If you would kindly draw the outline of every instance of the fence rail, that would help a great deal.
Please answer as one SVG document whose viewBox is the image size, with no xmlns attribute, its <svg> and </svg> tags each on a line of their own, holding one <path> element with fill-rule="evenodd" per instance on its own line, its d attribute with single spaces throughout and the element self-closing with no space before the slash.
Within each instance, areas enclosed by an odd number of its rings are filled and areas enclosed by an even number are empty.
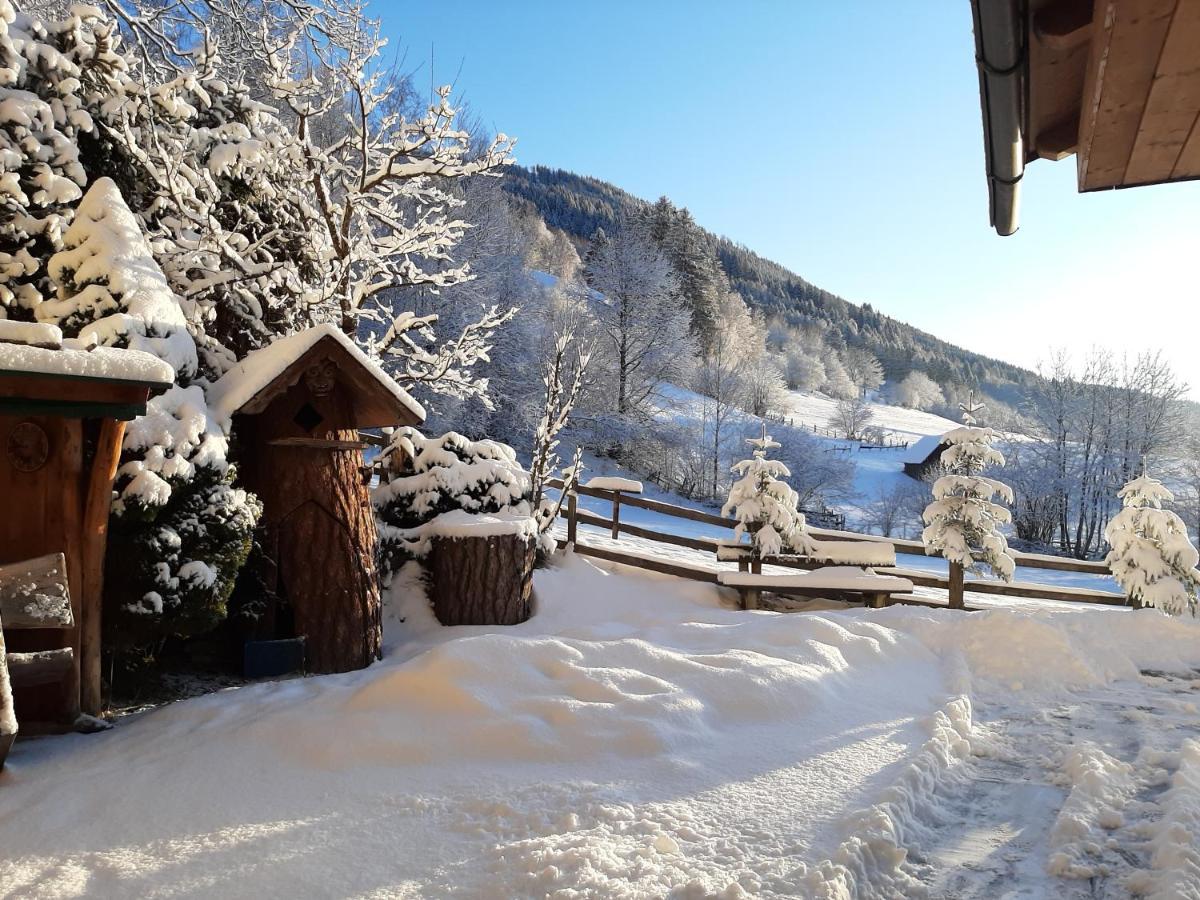
<svg viewBox="0 0 1200 900">
<path fill-rule="evenodd" d="M 613 511 L 610 517 L 579 509 L 576 503 L 566 504 L 560 514 L 567 522 L 568 539 L 559 543 L 574 543 L 576 552 L 597 558 L 699 581 L 716 583 L 716 569 L 694 566 L 577 540 L 577 525 L 582 524 L 604 529 L 616 539 L 622 533 L 656 542 L 715 554 L 719 541 L 714 538 L 686 536 L 620 521 L 620 507 L 632 506 L 656 512 L 670 517 L 732 529 L 737 523 L 731 518 L 622 492 L 578 486 L 576 494 L 610 501 Z M 1125 596 L 1112 592 L 1031 582 L 1006 582 L 975 579 L 966 579 L 961 590 L 980 594 L 1121 606 L 1126 604 Z M 1040 554 L 1013 553 L 1017 565 L 1028 568 L 1108 576 L 1109 570 L 1103 563 L 1063 558 Z M 924 545 L 916 541 L 895 539 L 841 530 L 809 528 L 814 537 L 830 540 L 887 542 L 895 546 L 898 552 L 925 555 Z M 897 566 L 874 568 L 879 574 L 903 577 L 920 586 L 955 591 L 953 579 L 947 575 Z M 806 570 L 820 568 L 821 564 L 801 558 L 784 558 L 770 561 L 769 565 Z M 916 598 L 912 601 L 920 605 L 941 605 Z M 548 482 L 551 487 L 562 488 L 562 481 L 554 479 Z"/>
</svg>

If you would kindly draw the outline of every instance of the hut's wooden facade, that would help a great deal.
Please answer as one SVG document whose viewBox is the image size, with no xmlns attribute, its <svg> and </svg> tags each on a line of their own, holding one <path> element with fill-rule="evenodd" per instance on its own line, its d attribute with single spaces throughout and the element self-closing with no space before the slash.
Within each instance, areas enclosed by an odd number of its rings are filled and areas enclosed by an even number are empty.
<svg viewBox="0 0 1200 900">
<path fill-rule="evenodd" d="M 215 384 L 209 397 L 217 413 L 233 418 L 239 482 L 263 501 L 259 540 L 262 559 L 243 576 L 261 596 L 259 617 L 252 636 L 261 639 L 304 637 L 308 672 L 338 672 L 362 668 L 380 656 L 382 627 L 376 560 L 378 538 L 364 474 L 360 428 L 421 424 L 425 411 L 333 326 L 320 326 L 286 338 L 250 355 Z"/>
<path fill-rule="evenodd" d="M 106 542 L 112 492 L 126 422 L 144 413 L 151 392 L 169 387 L 175 375 L 169 366 L 146 353 L 103 348 L 90 350 L 63 342 L 55 329 L 46 328 L 38 346 L 0 339 L 0 493 L 5 505 L 0 520 L 0 564 L 15 564 L 63 553 L 65 584 L 70 600 L 70 623 L 48 616 L 46 628 L 2 624 L 9 654 L 63 651 L 56 658 L 70 657 L 65 694 L 69 709 L 48 710 L 44 689 L 23 697 L 20 684 L 13 677 L 18 719 L 65 721 L 80 709 L 95 716 L 101 708 L 101 603 Z"/>
</svg>

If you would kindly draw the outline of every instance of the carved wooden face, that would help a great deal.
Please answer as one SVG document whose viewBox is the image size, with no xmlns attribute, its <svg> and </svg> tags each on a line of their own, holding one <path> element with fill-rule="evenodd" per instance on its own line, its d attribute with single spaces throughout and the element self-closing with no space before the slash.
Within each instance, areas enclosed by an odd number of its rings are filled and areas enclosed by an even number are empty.
<svg viewBox="0 0 1200 900">
<path fill-rule="evenodd" d="M 335 387 L 337 376 L 337 365 L 332 361 L 326 360 L 314 364 L 305 370 L 304 379 L 305 385 L 312 395 L 322 397 L 331 393 Z"/>
</svg>

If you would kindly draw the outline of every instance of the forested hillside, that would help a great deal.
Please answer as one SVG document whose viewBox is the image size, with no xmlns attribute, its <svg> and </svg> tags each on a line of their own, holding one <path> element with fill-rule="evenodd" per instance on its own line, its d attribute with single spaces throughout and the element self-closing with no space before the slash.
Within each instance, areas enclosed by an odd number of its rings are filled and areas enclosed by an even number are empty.
<svg viewBox="0 0 1200 900">
<path fill-rule="evenodd" d="M 733 287 L 749 304 L 767 315 L 782 315 L 793 327 L 816 321 L 829 326 L 830 335 L 848 347 L 863 346 L 881 361 L 887 379 L 896 381 L 914 369 L 920 369 L 938 382 L 994 386 L 1002 396 L 1005 383 L 1030 384 L 1035 377 L 1027 370 L 965 350 L 874 310 L 870 304 L 857 305 L 818 287 L 793 272 L 724 237 L 702 231 Z M 548 227 L 564 231 L 581 246 L 586 245 L 599 228 L 611 233 L 624 221 L 648 212 L 652 204 L 602 180 L 553 168 L 513 166 L 507 169 L 502 183 L 507 191 L 532 203 Z"/>
</svg>

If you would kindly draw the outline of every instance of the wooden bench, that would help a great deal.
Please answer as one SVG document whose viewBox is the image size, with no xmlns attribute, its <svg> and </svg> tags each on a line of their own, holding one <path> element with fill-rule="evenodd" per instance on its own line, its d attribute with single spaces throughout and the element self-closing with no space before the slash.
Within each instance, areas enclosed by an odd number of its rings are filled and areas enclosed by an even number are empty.
<svg viewBox="0 0 1200 900">
<path fill-rule="evenodd" d="M 78 717 L 78 673 L 74 652 L 69 643 L 69 633 L 49 638 L 45 632 L 70 632 L 74 625 L 64 554 L 58 553 L 0 567 L 0 767 L 17 733 L 16 711 L 22 706 L 22 696 L 45 691 L 47 687 L 56 686 L 58 697 L 53 714 L 42 719 L 25 722 L 24 731 L 29 734 L 68 730 Z M 5 633 L 13 638 L 19 632 L 29 632 L 38 642 L 18 652 L 6 651 Z M 43 642 L 60 646 L 36 646 Z"/>
<path fill-rule="evenodd" d="M 803 556 L 796 554 L 786 554 L 775 557 L 761 557 L 757 560 L 760 564 L 775 565 L 798 561 L 810 562 L 813 569 L 824 565 L 847 565 L 865 567 L 894 567 L 896 563 L 896 552 L 893 544 L 881 541 L 826 541 L 812 540 L 813 552 Z M 738 561 L 740 571 L 749 571 L 754 561 L 749 544 L 730 541 L 719 541 L 717 551 L 717 561 Z"/>
<path fill-rule="evenodd" d="M 812 540 L 812 553 L 761 557 L 754 557 L 750 544 L 728 541 L 719 541 L 716 553 L 718 561 L 738 562 L 738 572 L 721 572 L 718 577 L 719 583 L 739 589 L 744 609 L 758 608 L 763 590 L 778 594 L 846 599 L 862 599 L 872 607 L 887 606 L 892 594 L 912 594 L 913 583 L 904 577 L 876 575 L 872 567 L 894 567 L 896 562 L 895 545 L 884 541 L 826 541 Z M 762 575 L 762 565 L 797 565 L 815 570 L 807 575 Z"/>
<path fill-rule="evenodd" d="M 727 571 L 718 573 L 718 583 L 738 590 L 743 609 L 759 609 L 763 591 L 776 594 L 849 600 L 862 599 L 869 607 L 878 608 L 888 605 L 893 594 L 911 594 L 914 585 L 908 579 L 887 575 L 878 575 L 867 569 L 849 566 L 834 566 L 819 569 L 809 573 L 792 575 L 777 575 L 740 571 Z"/>
</svg>

